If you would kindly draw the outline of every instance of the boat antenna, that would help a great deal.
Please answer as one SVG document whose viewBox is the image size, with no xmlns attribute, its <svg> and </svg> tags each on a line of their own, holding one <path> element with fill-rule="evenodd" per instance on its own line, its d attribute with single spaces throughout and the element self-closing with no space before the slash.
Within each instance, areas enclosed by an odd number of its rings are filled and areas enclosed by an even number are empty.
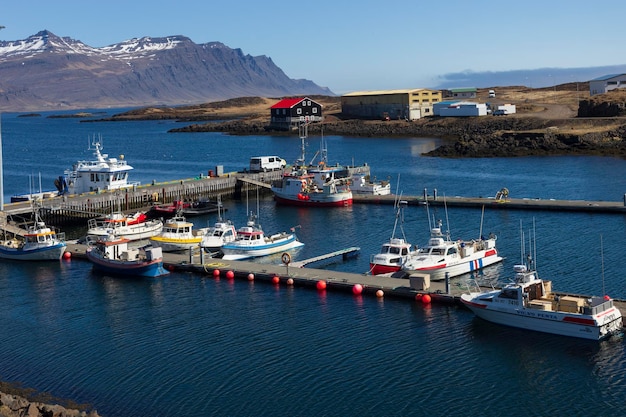
<svg viewBox="0 0 626 417">
<path fill-rule="evenodd" d="M 451 234 L 450 226 L 447 208 L 446 196 L 444 192 L 443 196 L 444 202 L 444 207 L 446 219 L 447 231 L 447 240 L 450 240 Z"/>
<path fill-rule="evenodd" d="M 483 236 L 482 232 L 483 228 L 483 223 L 485 207 L 484 205 L 482 206 L 481 219 L 479 233 L 479 239 L 482 240 L 482 236 Z"/>
<path fill-rule="evenodd" d="M 606 294 L 605 287 L 604 267 L 603 248 L 603 237 L 601 233 L 600 235 L 600 239 L 601 259 L 601 268 L 602 288 L 602 294 L 604 295 Z"/>
<path fill-rule="evenodd" d="M 304 167 L 306 162 L 305 157 L 306 143 L 306 139 L 308 135 L 308 125 L 307 123 L 303 123 L 301 122 L 298 126 L 299 130 L 299 134 L 301 141 L 301 153 L 300 158 L 296 161 L 299 167 Z"/>
</svg>

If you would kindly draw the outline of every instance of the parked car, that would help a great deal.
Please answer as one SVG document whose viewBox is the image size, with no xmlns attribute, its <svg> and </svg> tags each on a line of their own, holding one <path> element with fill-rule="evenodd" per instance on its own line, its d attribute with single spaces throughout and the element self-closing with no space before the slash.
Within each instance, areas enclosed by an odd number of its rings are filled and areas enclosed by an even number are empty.
<svg viewBox="0 0 626 417">
<path fill-rule="evenodd" d="M 493 112 L 493 115 L 496 116 L 507 115 L 507 111 L 502 109 L 498 109 Z"/>
</svg>

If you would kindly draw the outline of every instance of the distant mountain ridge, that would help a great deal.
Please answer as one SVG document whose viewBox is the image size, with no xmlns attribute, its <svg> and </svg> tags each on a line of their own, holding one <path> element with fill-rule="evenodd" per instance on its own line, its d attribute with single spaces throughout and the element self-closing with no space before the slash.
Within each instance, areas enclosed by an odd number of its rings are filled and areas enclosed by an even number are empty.
<svg viewBox="0 0 626 417">
<path fill-rule="evenodd" d="M 100 48 L 91 47 L 78 40 L 58 36 L 45 30 L 23 40 L 13 41 L 0 41 L 0 111 L 22 111 L 162 105 L 194 104 L 248 96 L 277 97 L 305 95 L 335 95 L 327 88 L 321 87 L 309 80 L 289 78 L 269 57 L 245 55 L 240 49 L 232 49 L 219 42 L 196 44 L 188 38 L 180 35 L 156 38 L 146 37 L 128 40 Z"/>
</svg>

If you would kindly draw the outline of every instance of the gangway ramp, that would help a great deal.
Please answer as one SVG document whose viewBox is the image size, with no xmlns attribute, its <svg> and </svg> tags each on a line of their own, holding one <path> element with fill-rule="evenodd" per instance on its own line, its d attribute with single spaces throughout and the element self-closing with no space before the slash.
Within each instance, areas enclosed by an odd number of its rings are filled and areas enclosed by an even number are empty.
<svg viewBox="0 0 626 417">
<path fill-rule="evenodd" d="M 348 248 L 332 252 L 303 260 L 290 263 L 289 266 L 300 268 L 302 268 L 309 264 L 320 261 L 332 258 L 338 256 L 343 256 L 344 259 L 353 254 L 360 251 L 360 247 L 350 247 Z"/>
<path fill-rule="evenodd" d="M 253 179 L 241 177 L 237 179 L 242 182 L 252 184 L 257 186 L 262 187 L 269 189 L 271 189 L 271 185 L 267 183 Z"/>
</svg>

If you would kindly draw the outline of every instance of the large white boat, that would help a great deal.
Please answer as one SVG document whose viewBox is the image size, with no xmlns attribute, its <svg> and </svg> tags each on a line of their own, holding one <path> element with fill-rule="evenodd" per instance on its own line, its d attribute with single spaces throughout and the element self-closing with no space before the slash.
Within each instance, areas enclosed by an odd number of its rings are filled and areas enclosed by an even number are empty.
<svg viewBox="0 0 626 417">
<path fill-rule="evenodd" d="M 93 149 L 95 158 L 94 160 L 81 160 L 74 164 L 70 170 L 66 170 L 64 174 L 55 180 L 55 186 L 60 194 L 80 194 L 88 192 L 114 190 L 135 186 L 141 184 L 138 182 L 128 182 L 128 176 L 129 172 L 134 169 L 124 159 L 124 155 L 120 155 L 119 158 L 111 158 L 106 154 L 101 153 L 102 148 L 102 144 L 101 140 L 93 140 L 90 145 Z"/>
<path fill-rule="evenodd" d="M 536 271 L 528 269 L 526 265 L 515 265 L 515 280 L 502 288 L 484 292 L 476 284 L 476 290 L 461 295 L 461 301 L 480 318 L 491 322 L 514 327 L 559 335 L 595 340 L 601 340 L 615 333 L 622 331 L 623 321 L 621 313 L 608 296 L 601 297 L 593 296 L 565 295 L 552 292 L 551 281 L 546 281 L 539 278 Z"/>
<path fill-rule="evenodd" d="M 418 249 L 402 266 L 402 270 L 409 274 L 414 273 L 428 273 L 432 281 L 445 279 L 446 275 L 451 278 L 462 274 L 474 272 L 504 260 L 499 256 L 496 246 L 497 237 L 492 234 L 487 238 L 482 237 L 466 241 L 462 240 L 451 241 L 449 234 L 443 235 L 441 228 L 441 220 L 437 227 L 431 228 L 431 234 L 427 245 Z"/>
<path fill-rule="evenodd" d="M 161 220 L 154 219 L 148 220 L 146 214 L 140 212 L 130 215 L 126 215 L 120 212 L 114 212 L 102 218 L 88 220 L 88 237 L 94 239 L 105 239 L 110 233 L 114 233 L 116 236 L 127 239 L 132 241 L 137 240 L 146 239 L 160 234 L 163 228 L 163 224 Z"/>
<path fill-rule="evenodd" d="M 170 219 L 166 220 L 161 233 L 150 238 L 150 243 L 155 247 L 160 247 L 165 252 L 176 252 L 198 247 L 199 246 L 203 236 L 206 232 L 206 228 L 194 230 L 194 225 L 186 220 L 183 216 L 178 215 Z"/>
<path fill-rule="evenodd" d="M 295 233 L 291 233 L 281 232 L 270 236 L 266 236 L 260 225 L 257 224 L 255 216 L 251 216 L 246 226 L 242 227 L 238 229 L 236 239 L 232 242 L 225 244 L 221 247 L 223 254 L 223 259 L 228 260 L 240 260 L 270 255 L 303 246 L 304 244 L 297 239 Z"/>
<path fill-rule="evenodd" d="M 34 209 L 34 223 L 22 237 L 16 236 L 10 239 L 6 239 L 0 242 L 0 259 L 39 261 L 50 260 L 60 260 L 66 250 L 65 233 L 58 233 L 53 229 L 47 226 L 39 216 L 37 209 Z"/>
<path fill-rule="evenodd" d="M 141 248 L 128 248 L 129 240 L 117 236 L 112 232 L 104 238 L 98 239 L 94 244 L 88 248 L 86 253 L 87 257 L 92 263 L 94 269 L 101 272 L 119 275 L 150 277 L 157 277 L 169 274 L 169 272 L 163 267 L 162 248 L 149 247 Z"/>
<path fill-rule="evenodd" d="M 273 182 L 271 189 L 278 204 L 314 207 L 326 207 L 347 206 L 352 204 L 353 196 L 349 186 L 350 180 L 348 176 L 344 174 L 347 170 L 341 166 L 331 167 L 327 166 L 327 152 L 322 138 L 320 163 L 315 166 L 306 164 L 305 154 L 307 131 L 307 125 L 300 126 L 301 150 L 301 155 L 292 170 L 284 173 L 281 179 Z"/>
<path fill-rule="evenodd" d="M 382 245 L 380 252 L 371 256 L 370 263 L 370 272 L 374 275 L 390 274 L 399 271 L 410 256 L 415 253 L 413 245 L 407 241 L 403 228 L 404 216 L 404 209 L 407 205 L 407 201 L 398 201 L 396 204 L 396 216 L 392 233 L 390 239 Z M 402 237 L 396 237 L 396 230 L 399 223 Z"/>
</svg>

